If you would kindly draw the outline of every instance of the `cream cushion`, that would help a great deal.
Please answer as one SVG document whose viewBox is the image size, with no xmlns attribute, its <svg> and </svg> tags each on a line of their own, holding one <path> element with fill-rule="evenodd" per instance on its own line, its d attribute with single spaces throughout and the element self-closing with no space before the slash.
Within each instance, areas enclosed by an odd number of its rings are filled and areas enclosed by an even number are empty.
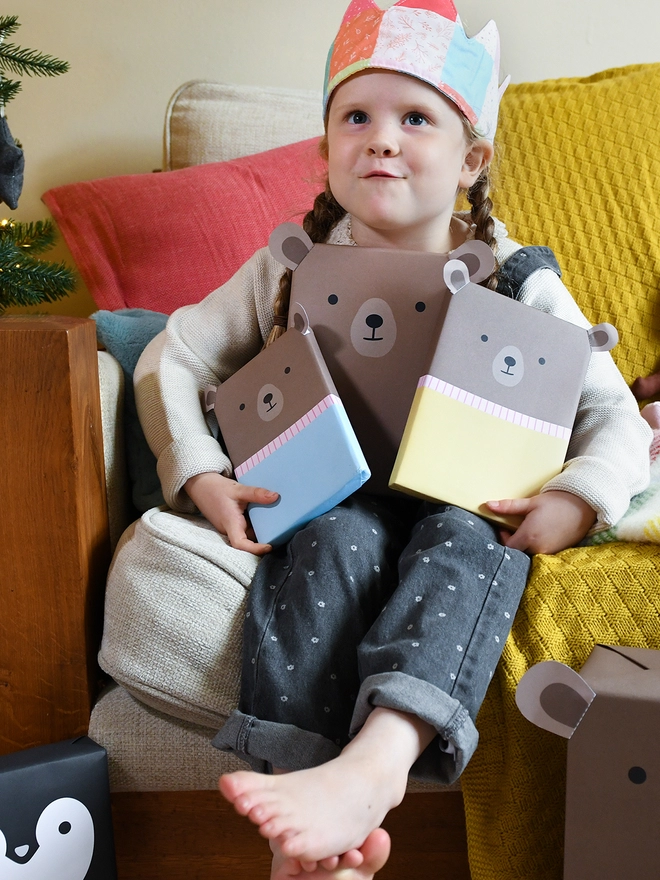
<svg viewBox="0 0 660 880">
<path fill-rule="evenodd" d="M 154 507 L 124 533 L 111 564 L 106 593 L 104 631 L 99 657 L 100 666 L 135 697 L 151 707 L 190 722 L 218 729 L 237 704 L 240 676 L 242 623 L 247 593 L 258 562 L 257 556 L 233 548 L 203 517 L 182 515 Z"/>
<path fill-rule="evenodd" d="M 122 687 L 113 684 L 100 696 L 90 717 L 89 736 L 107 750 L 110 783 L 112 791 L 217 790 L 218 778 L 223 773 L 250 767 L 233 756 L 219 751 L 211 746 L 211 740 L 215 734 L 215 729 L 194 724 L 162 713 L 137 701 Z"/>
<path fill-rule="evenodd" d="M 171 98 L 165 115 L 163 170 L 175 170 L 194 165 L 231 160 L 310 138 L 323 134 L 322 107 L 322 96 L 320 92 L 287 89 L 229 85 L 199 81 L 191 81 L 181 86 Z"/>
</svg>

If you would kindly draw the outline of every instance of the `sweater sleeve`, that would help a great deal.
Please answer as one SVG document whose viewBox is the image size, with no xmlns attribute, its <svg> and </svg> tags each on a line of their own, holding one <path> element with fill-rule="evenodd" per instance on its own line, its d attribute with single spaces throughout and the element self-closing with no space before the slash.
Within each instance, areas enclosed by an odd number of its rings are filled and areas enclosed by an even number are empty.
<svg viewBox="0 0 660 880">
<path fill-rule="evenodd" d="M 597 512 L 596 530 L 611 526 L 621 518 L 628 508 L 631 497 L 645 489 L 649 482 L 649 448 L 652 437 L 651 429 L 639 413 L 638 405 L 609 352 L 593 352 L 586 375 L 564 467 L 561 473 L 546 484 L 542 491 L 561 490 L 570 492 L 584 499 Z M 520 291 L 520 301 L 586 328 L 591 326 L 560 279 L 550 269 L 540 269 L 527 279 Z"/>
<path fill-rule="evenodd" d="M 212 434 L 202 406 L 203 391 L 208 384 L 218 385 L 257 354 L 273 324 L 273 301 L 283 269 L 265 249 L 258 252 L 225 284 L 211 293 L 198 304 L 181 308 L 171 315 L 165 329 L 145 349 L 137 365 L 134 376 L 137 410 L 146 438 L 157 459 L 157 467 L 166 504 L 183 513 L 196 510 L 183 488 L 189 478 L 203 472 L 231 473 L 231 464 L 225 452 Z"/>
</svg>

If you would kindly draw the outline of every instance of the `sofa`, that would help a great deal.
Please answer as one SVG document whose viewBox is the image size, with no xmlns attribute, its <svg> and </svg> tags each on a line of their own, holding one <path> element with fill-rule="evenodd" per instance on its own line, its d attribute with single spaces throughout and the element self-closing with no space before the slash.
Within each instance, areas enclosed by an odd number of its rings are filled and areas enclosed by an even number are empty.
<svg viewBox="0 0 660 880">
<path fill-rule="evenodd" d="M 3 613 L 0 622 L 0 749 L 10 751 L 87 732 L 108 751 L 120 878 L 266 877 L 270 860 L 267 845 L 217 794 L 217 776 L 241 763 L 211 748 L 210 739 L 237 701 L 241 615 L 255 562 L 228 557 L 226 544 L 211 528 L 198 548 L 199 523 L 161 507 L 155 471 L 136 420 L 130 382 L 137 354 L 175 308 L 198 300 L 232 274 L 282 220 L 301 220 L 324 173 L 315 148 L 322 129 L 317 93 L 193 82 L 178 89 L 166 110 L 163 172 L 71 184 L 49 191 L 44 197 L 100 310 L 94 319 L 11 317 L 0 318 L 0 362 L 7 380 L 0 392 L 6 505 L 0 532 Z M 528 590 L 478 722 L 483 739 L 458 791 L 415 785 L 387 821 L 395 848 L 382 877 L 560 878 L 563 748 L 515 714 L 514 685 L 531 663 L 550 656 L 579 667 L 597 641 L 660 648 L 660 550 L 651 538 L 623 543 L 612 534 L 595 539 L 604 542 L 534 559 Z M 660 245 L 655 234 L 660 163 L 645 146 L 659 116 L 653 100 L 660 82 L 660 65 L 637 65 L 584 78 L 511 85 L 502 104 L 494 211 L 522 244 L 548 244 L 557 254 L 566 282 L 592 323 L 611 321 L 622 335 L 614 357 L 628 382 L 657 369 L 660 358 Z M 154 574 L 149 555 L 153 542 L 167 549 L 170 566 Z M 220 566 L 225 579 L 215 591 L 208 586 Z M 625 614 L 611 599 L 624 595 Z"/>
</svg>

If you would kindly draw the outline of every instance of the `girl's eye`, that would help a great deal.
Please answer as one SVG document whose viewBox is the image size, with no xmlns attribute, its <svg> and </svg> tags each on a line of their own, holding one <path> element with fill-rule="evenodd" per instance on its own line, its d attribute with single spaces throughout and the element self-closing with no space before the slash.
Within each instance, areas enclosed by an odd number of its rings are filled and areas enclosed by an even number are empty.
<svg viewBox="0 0 660 880">
<path fill-rule="evenodd" d="M 348 117 L 348 122 L 352 124 L 359 125 L 365 124 L 368 120 L 367 114 L 362 111 L 355 111 L 350 113 Z"/>
<path fill-rule="evenodd" d="M 406 119 L 406 123 L 410 125 L 417 126 L 421 126 L 427 124 L 426 118 L 420 113 L 416 112 L 412 112 L 407 115 Z"/>
</svg>

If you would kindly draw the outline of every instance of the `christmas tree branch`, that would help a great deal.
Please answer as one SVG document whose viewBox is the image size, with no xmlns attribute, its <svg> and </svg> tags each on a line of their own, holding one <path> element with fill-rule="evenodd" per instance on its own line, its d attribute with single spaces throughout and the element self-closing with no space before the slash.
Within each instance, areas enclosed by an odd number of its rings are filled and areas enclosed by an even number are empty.
<svg viewBox="0 0 660 880">
<path fill-rule="evenodd" d="M 0 222 L 0 251 L 6 241 L 10 241 L 15 248 L 29 249 L 32 254 L 40 253 L 50 248 L 55 243 L 56 233 L 54 223 L 48 219 L 25 223 L 17 223 L 10 218 Z"/>
<path fill-rule="evenodd" d="M 75 275 L 63 262 L 55 263 L 35 258 L 32 254 L 46 249 L 53 244 L 55 233 L 53 221 L 47 220 L 26 224 L 16 223 L 10 220 L 0 222 L 0 313 L 9 306 L 14 305 L 22 306 L 54 301 L 67 295 L 75 290 Z"/>
<path fill-rule="evenodd" d="M 17 31 L 20 26 L 17 16 L 0 16 L 0 41 L 4 40 L 4 39 Z"/>
<path fill-rule="evenodd" d="M 15 97 L 22 88 L 22 84 L 18 81 L 4 79 L 0 79 L 0 104 L 3 106 Z"/>
<path fill-rule="evenodd" d="M 46 55 L 36 50 L 22 48 L 11 43 L 1 43 L 0 48 L 0 68 L 19 74 L 42 76 L 56 76 L 69 70 L 69 62 L 62 61 L 52 56 Z"/>
</svg>

